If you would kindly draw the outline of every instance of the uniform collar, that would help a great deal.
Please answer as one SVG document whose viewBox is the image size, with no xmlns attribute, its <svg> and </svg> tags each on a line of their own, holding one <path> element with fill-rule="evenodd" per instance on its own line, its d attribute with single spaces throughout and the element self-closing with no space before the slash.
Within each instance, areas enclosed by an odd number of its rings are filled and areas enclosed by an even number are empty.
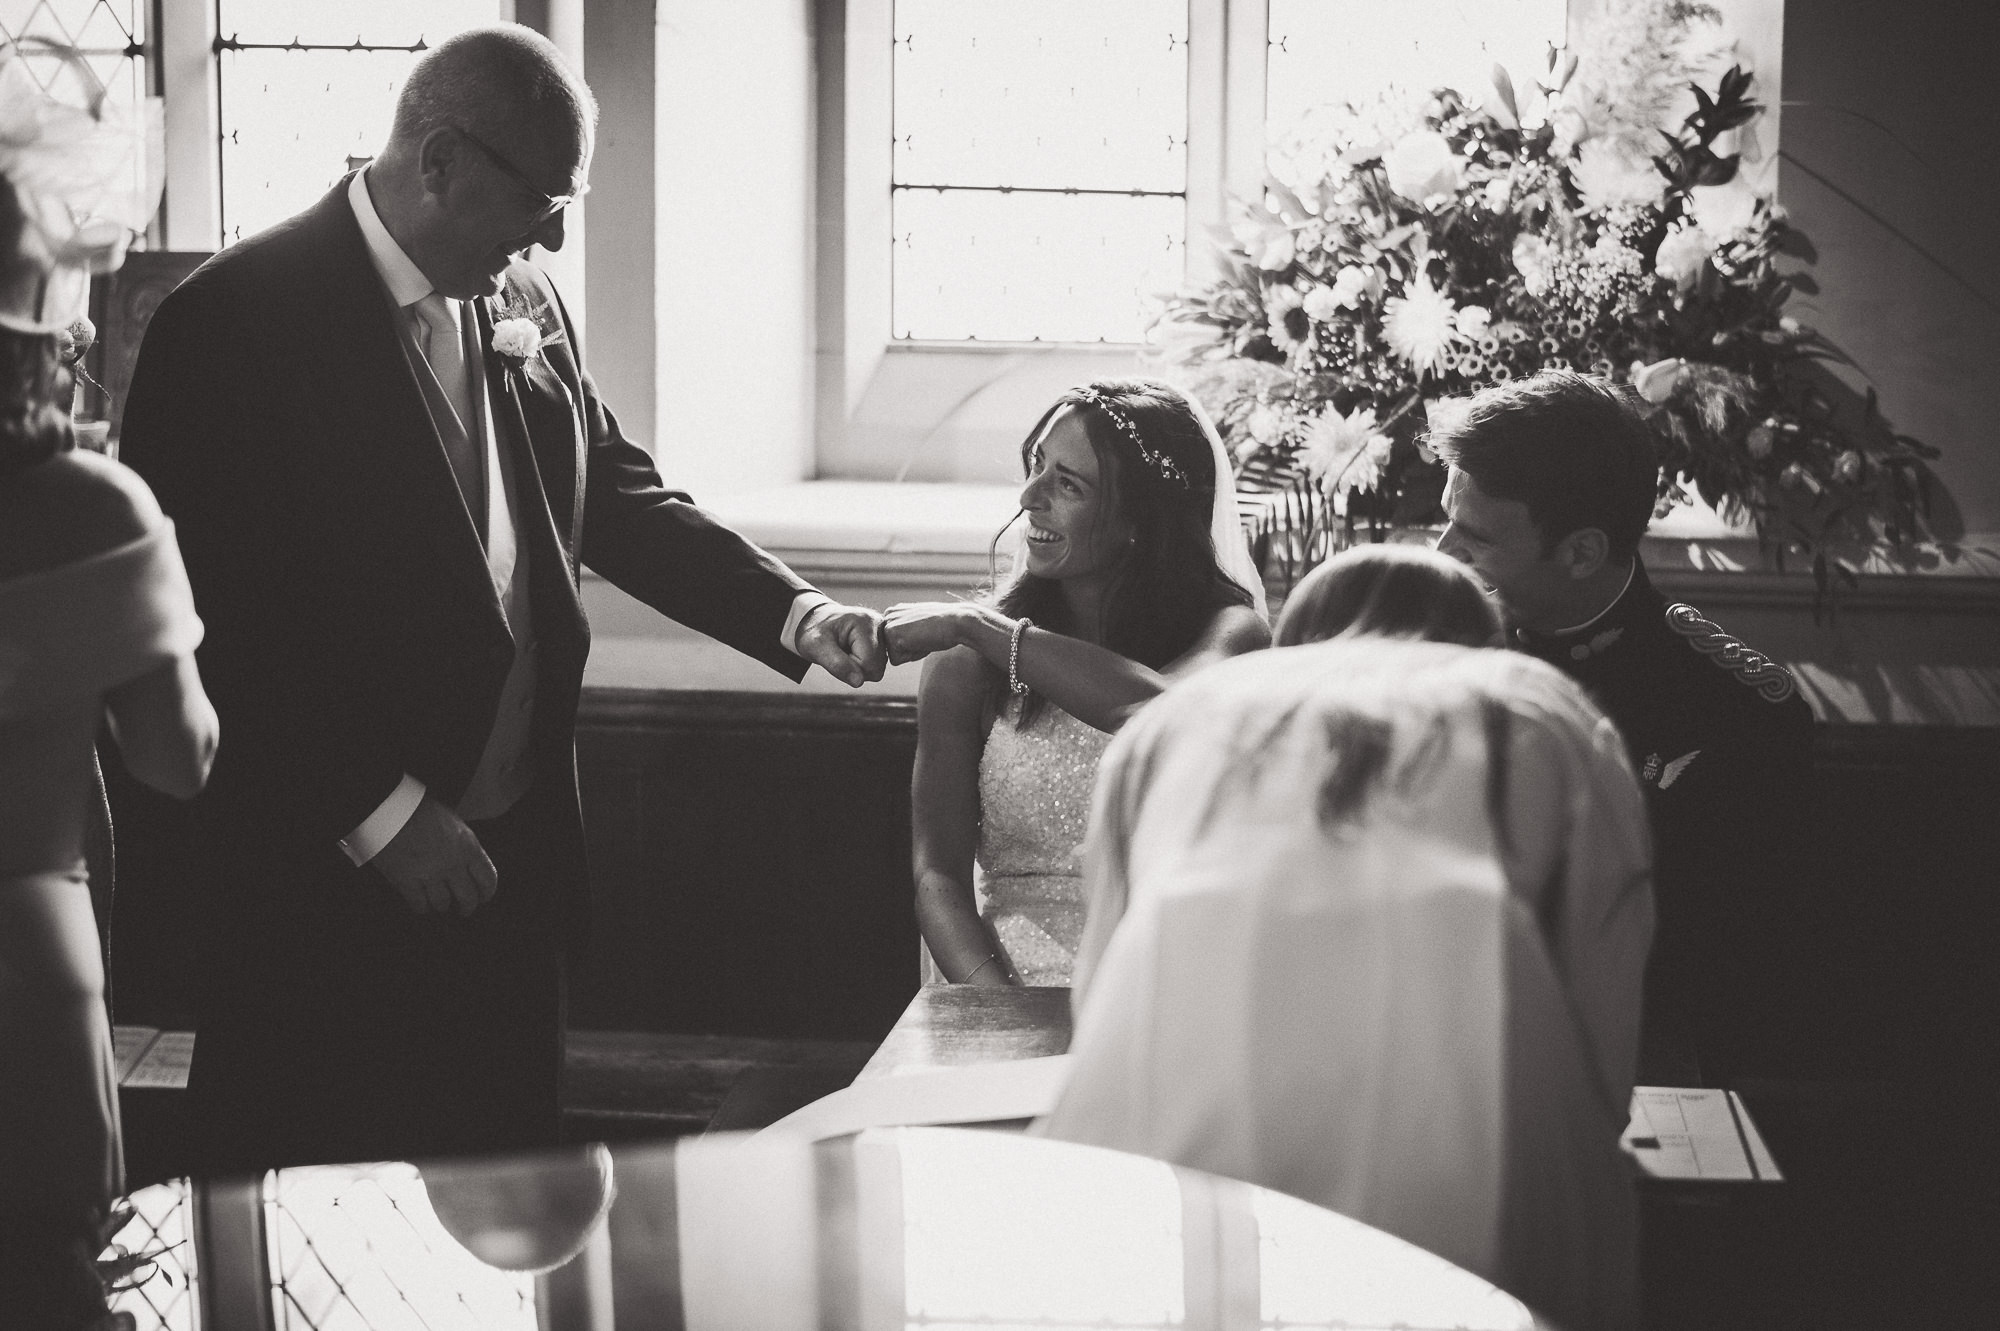
<svg viewBox="0 0 2000 1331">
<path fill-rule="evenodd" d="M 1524 651 L 1557 664 L 1571 664 L 1588 660 L 1609 650 L 1628 637 L 1633 628 L 1647 619 L 1654 609 L 1652 603 L 1659 600 L 1636 554 L 1627 581 L 1622 591 L 1606 609 L 1584 623 L 1554 632 L 1536 632 L 1518 628 L 1514 630 L 1515 644 Z"/>
<path fill-rule="evenodd" d="M 394 304 L 401 308 L 412 306 L 433 292 L 434 286 L 393 238 L 380 218 L 365 182 L 367 171 L 365 167 L 350 178 L 347 195 L 373 266 Z"/>
</svg>

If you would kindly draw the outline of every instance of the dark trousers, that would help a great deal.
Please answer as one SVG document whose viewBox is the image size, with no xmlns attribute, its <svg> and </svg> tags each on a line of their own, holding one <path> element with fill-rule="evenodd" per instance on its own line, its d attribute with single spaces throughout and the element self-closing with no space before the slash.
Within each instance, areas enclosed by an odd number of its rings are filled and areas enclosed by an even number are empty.
<svg viewBox="0 0 2000 1331">
<path fill-rule="evenodd" d="M 272 884 L 263 902 L 245 905 L 249 926 L 228 928 L 211 954 L 190 1086 L 197 1172 L 209 1175 L 246 1173 L 299 1164 L 459 1155 L 546 1147 L 558 1143 L 564 1022 L 563 909 L 580 885 L 562 880 L 581 870 L 552 863 L 544 808 L 532 791 L 506 815 L 474 826 L 499 874 L 496 898 L 469 917 L 412 913 L 376 871 L 339 864 L 305 874 L 308 883 Z"/>
</svg>

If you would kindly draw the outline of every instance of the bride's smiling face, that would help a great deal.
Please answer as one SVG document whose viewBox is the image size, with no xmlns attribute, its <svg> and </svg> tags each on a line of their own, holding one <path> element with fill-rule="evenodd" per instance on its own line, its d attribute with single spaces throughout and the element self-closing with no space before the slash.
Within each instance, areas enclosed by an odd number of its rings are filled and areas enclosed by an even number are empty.
<svg viewBox="0 0 2000 1331">
<path fill-rule="evenodd" d="M 1107 574 L 1131 538 L 1131 526 L 1118 515 L 1113 486 L 1086 431 L 1081 408 L 1071 405 L 1059 410 L 1029 453 L 1029 474 L 1019 501 L 1028 518 L 1024 537 L 1028 573 L 1059 581 Z"/>
</svg>

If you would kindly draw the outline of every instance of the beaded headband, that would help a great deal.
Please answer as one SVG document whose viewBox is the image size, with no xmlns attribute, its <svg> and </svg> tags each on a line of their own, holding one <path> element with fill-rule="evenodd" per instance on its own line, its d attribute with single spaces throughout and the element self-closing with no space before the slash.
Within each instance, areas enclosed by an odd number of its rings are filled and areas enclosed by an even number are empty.
<svg viewBox="0 0 2000 1331">
<path fill-rule="evenodd" d="M 1130 439 L 1141 457 L 1162 479 L 1189 489 L 1193 487 L 1184 470 L 1169 456 L 1146 446 L 1135 422 L 1106 396 L 1090 386 L 1082 386 L 1073 390 L 1074 394 L 1097 408 Z"/>
</svg>

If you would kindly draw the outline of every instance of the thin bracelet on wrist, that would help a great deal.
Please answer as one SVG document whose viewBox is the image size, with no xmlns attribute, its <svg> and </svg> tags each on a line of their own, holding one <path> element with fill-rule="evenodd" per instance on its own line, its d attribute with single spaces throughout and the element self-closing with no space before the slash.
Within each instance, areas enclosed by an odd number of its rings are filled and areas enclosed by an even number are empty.
<svg viewBox="0 0 2000 1331">
<path fill-rule="evenodd" d="M 998 953 L 991 953 L 963 977 L 959 983 L 970 983 L 977 974 L 988 965 L 998 961 Z"/>
<path fill-rule="evenodd" d="M 1008 664 L 1008 681 L 1010 690 L 1016 695 L 1026 695 L 1030 688 L 1019 677 L 1019 661 L 1022 642 L 1026 632 L 1032 625 L 1032 621 L 1025 616 L 1016 621 L 1011 633 Z"/>
</svg>

